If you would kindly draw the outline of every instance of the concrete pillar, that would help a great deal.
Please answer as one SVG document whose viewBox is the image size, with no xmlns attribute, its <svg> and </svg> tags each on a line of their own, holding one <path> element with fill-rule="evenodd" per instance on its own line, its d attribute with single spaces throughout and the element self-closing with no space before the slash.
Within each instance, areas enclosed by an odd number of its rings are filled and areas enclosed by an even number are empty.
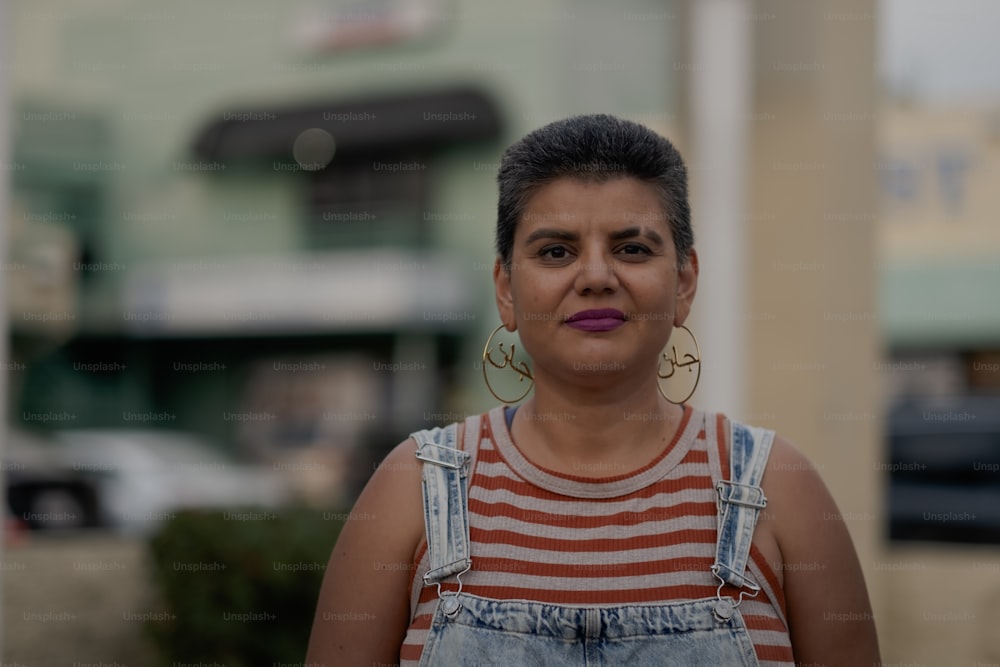
<svg viewBox="0 0 1000 667">
<path fill-rule="evenodd" d="M 700 275 L 693 325 L 704 357 L 711 360 L 702 366 L 698 397 L 710 397 L 711 407 L 743 420 L 746 409 L 746 378 L 748 343 L 742 313 L 745 304 L 746 230 L 744 219 L 746 203 L 748 128 L 752 79 L 752 27 L 744 19 L 751 5 L 751 0 L 703 0 L 690 5 L 689 86 L 688 161 L 693 169 L 691 204 L 696 214 L 696 247 L 704 269 Z"/>
<path fill-rule="evenodd" d="M 875 2 L 871 0 L 828 0 L 799 3 L 782 0 L 758 0 L 749 18 L 755 25 L 755 97 L 751 124 L 750 203 L 746 220 L 749 241 L 747 323 L 750 345 L 746 391 L 753 421 L 774 427 L 797 444 L 818 467 L 846 519 L 866 575 L 878 619 L 879 598 L 873 566 L 882 548 L 882 537 L 888 529 L 879 465 L 883 445 L 877 363 L 881 356 L 876 299 L 876 161 Z"/>
<path fill-rule="evenodd" d="M 747 0 L 740 17 L 750 38 L 749 76 L 752 99 L 745 118 L 749 140 L 747 152 L 728 126 L 719 129 L 731 144 L 729 166 L 705 161 L 713 123 L 727 122 L 727 111 L 702 106 L 713 97 L 705 88 L 734 86 L 732 75 L 708 71 L 695 57 L 717 60 L 732 50 L 732 26 L 700 26 L 699 19 L 709 13 L 700 0 L 688 0 L 683 9 L 689 27 L 685 49 L 693 63 L 681 90 L 686 98 L 682 148 L 691 165 L 696 245 L 702 251 L 703 274 L 719 270 L 711 262 L 737 253 L 730 273 L 704 281 L 695 304 L 693 329 L 703 338 L 705 388 L 700 387 L 692 402 L 710 409 L 721 408 L 750 423 L 773 428 L 797 444 L 818 467 L 846 519 L 864 569 L 878 620 L 880 604 L 875 568 L 887 527 L 883 490 L 881 416 L 877 363 L 881 357 L 876 298 L 875 9 L 875 0 Z M 737 231 L 719 225 L 733 205 L 716 201 L 739 194 L 728 174 L 737 165 L 745 166 L 746 190 Z M 715 92 L 717 104 L 740 99 L 732 90 Z M 713 41 L 720 54 L 702 56 Z M 739 388 L 723 387 L 727 375 Z M 717 245 L 729 241 L 731 248 L 719 252 Z"/>
</svg>

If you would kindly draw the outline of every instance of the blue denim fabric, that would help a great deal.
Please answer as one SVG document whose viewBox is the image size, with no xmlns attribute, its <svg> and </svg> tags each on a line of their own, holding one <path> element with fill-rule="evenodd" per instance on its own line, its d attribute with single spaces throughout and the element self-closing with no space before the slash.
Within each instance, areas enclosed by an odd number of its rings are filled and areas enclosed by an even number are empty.
<svg viewBox="0 0 1000 667">
<path fill-rule="evenodd" d="M 528 667 L 533 665 L 560 666 L 628 666 L 635 667 L 754 666 L 758 664 L 748 634 L 738 611 L 729 622 L 720 622 L 713 617 L 714 599 L 652 606 L 634 605 L 616 607 L 578 608 L 519 601 L 498 601 L 460 594 L 461 608 L 451 619 L 438 610 L 419 665 Z"/>
<path fill-rule="evenodd" d="M 424 577 L 425 584 L 433 583 L 468 569 L 471 564 L 469 556 L 469 533 L 467 503 L 467 479 L 469 454 L 455 447 L 457 436 L 457 424 L 452 424 L 444 429 L 436 428 L 411 434 L 417 443 L 416 457 L 424 462 L 422 469 L 422 483 L 426 537 L 429 547 L 429 570 Z"/>
<path fill-rule="evenodd" d="M 524 667 L 535 665 L 587 667 L 628 665 L 638 667 L 758 666 L 758 662 L 736 599 L 721 596 L 722 582 L 749 587 L 754 595 L 759 588 L 743 577 L 757 514 L 766 501 L 759 486 L 774 433 L 731 424 L 730 484 L 719 484 L 720 510 L 717 561 L 713 568 L 721 582 L 717 597 L 659 605 L 638 605 L 575 607 L 516 600 L 491 600 L 459 592 L 442 592 L 420 660 L 420 666 L 485 666 Z M 469 567 L 469 551 L 465 452 L 443 453 L 441 444 L 452 447 L 455 434 L 436 429 L 412 435 L 419 442 L 418 457 L 424 460 L 424 501 L 430 568 L 424 584 L 436 583 L 454 574 L 461 585 L 461 572 Z M 457 491 L 461 499 L 450 497 Z"/>
<path fill-rule="evenodd" d="M 774 432 L 730 422 L 731 447 L 730 458 L 730 480 L 719 480 L 717 486 L 720 515 L 716 555 L 713 572 L 720 581 L 739 588 L 748 587 L 754 596 L 759 590 L 759 586 L 744 575 L 753 535 L 760 509 L 766 507 L 767 501 L 759 485 L 773 441 Z"/>
</svg>

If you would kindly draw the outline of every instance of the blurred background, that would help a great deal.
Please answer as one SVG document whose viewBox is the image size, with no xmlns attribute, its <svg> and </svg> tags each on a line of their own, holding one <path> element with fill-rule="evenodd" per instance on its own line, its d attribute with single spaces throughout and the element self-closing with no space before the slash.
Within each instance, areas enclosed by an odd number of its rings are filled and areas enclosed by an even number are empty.
<svg viewBox="0 0 1000 667">
<path fill-rule="evenodd" d="M 799 3 L 788 0 L 475 1 L 471 0 L 327 0 L 180 2 L 36 0 L 4 3 L 0 107 L 8 135 L 0 163 L 7 252 L 2 261 L 9 343 L 3 367 L 7 430 L 2 450 L 7 516 L 3 553 L 3 661 L 31 665 L 97 662 L 148 665 L 198 659 L 233 665 L 299 661 L 325 559 L 352 500 L 385 453 L 413 430 L 457 420 L 493 406 L 481 379 L 480 347 L 497 323 L 491 276 L 496 169 L 502 148 L 532 129 L 568 115 L 603 111 L 642 122 L 675 141 L 689 164 L 701 281 L 691 327 L 700 339 L 705 371 L 693 404 L 778 430 L 807 452 L 830 487 L 852 532 L 870 589 L 886 663 L 911 665 L 1000 665 L 1000 428 L 1000 51 L 994 35 L 1000 7 L 988 0 L 854 0 Z M 263 639 L 291 620 L 298 630 L 274 659 L 253 658 L 244 632 Z M 229 643 L 214 654 L 188 632 L 199 625 Z M 210 618 L 197 616 L 203 599 L 223 599 Z M 278 597 L 252 598 L 255 585 Z"/>
</svg>

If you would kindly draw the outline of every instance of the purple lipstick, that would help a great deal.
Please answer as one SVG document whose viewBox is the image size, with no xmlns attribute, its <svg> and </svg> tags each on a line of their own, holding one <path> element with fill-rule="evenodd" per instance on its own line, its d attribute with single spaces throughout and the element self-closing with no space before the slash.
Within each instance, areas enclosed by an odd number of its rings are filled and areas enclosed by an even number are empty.
<svg viewBox="0 0 1000 667">
<path fill-rule="evenodd" d="M 594 332 L 604 332 L 613 330 L 625 323 L 625 314 L 617 309 L 592 309 L 578 312 L 566 319 L 565 323 L 569 326 L 580 330 Z"/>
</svg>

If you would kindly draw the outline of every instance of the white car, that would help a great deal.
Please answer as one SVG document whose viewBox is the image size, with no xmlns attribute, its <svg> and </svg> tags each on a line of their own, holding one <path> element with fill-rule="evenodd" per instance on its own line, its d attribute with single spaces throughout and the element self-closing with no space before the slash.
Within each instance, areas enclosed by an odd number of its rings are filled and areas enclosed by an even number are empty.
<svg viewBox="0 0 1000 667">
<path fill-rule="evenodd" d="M 289 502 L 292 496 L 283 477 L 271 468 L 235 461 L 197 436 L 189 433 L 153 430 L 80 429 L 59 431 L 55 435 L 71 468 L 96 478 L 103 524 L 126 533 L 145 535 L 153 531 L 162 521 L 173 517 L 178 510 L 189 508 L 216 509 L 237 520 L 274 518 L 271 510 Z"/>
<path fill-rule="evenodd" d="M 3 459 L 0 465 L 6 486 L 7 512 L 10 518 L 32 529 L 45 530 L 75 529 L 97 526 L 100 522 L 98 514 L 99 500 L 93 479 L 66 464 L 60 447 L 42 435 L 19 430 L 8 430 L 5 434 Z"/>
</svg>

